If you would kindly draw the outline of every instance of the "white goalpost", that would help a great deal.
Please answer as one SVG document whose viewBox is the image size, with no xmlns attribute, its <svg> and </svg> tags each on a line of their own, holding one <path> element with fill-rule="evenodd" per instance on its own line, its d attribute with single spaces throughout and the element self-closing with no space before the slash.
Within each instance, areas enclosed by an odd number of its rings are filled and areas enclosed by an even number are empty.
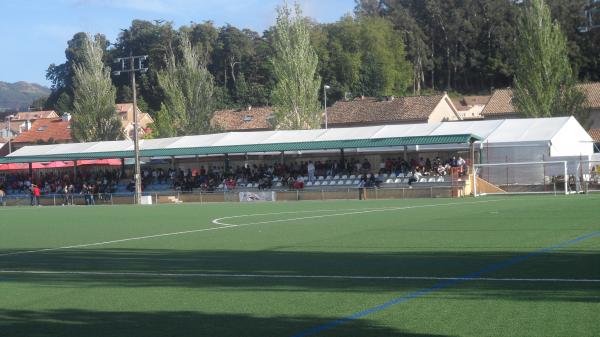
<svg viewBox="0 0 600 337">
<path fill-rule="evenodd" d="M 569 186 L 573 179 L 569 173 L 569 163 L 566 161 L 535 161 L 533 162 L 522 162 L 477 164 L 473 165 L 473 194 L 475 197 L 489 194 L 569 194 Z"/>
</svg>

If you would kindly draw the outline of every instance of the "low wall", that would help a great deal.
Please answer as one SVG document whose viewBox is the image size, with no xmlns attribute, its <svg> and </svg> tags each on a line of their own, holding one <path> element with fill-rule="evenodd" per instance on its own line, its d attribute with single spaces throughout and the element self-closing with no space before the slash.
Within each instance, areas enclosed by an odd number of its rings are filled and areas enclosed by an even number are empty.
<svg viewBox="0 0 600 337">
<path fill-rule="evenodd" d="M 365 199 L 373 200 L 386 199 L 433 198 L 449 198 L 462 195 L 463 187 L 455 187 L 445 186 L 435 187 L 396 188 L 365 189 Z M 172 192 L 158 193 L 143 193 L 152 197 L 153 204 L 182 203 L 238 202 L 239 202 L 239 191 L 218 192 L 210 193 L 188 192 Z M 359 193 L 358 188 L 342 188 L 340 189 L 313 189 L 282 191 L 276 191 L 277 202 L 311 200 L 349 200 L 358 199 Z M 108 195 L 95 196 L 95 205 L 135 204 L 133 195 Z M 65 204 L 63 195 L 58 194 L 54 195 L 45 195 L 40 198 L 40 206 L 60 206 Z M 30 198 L 26 196 L 7 196 L 5 200 L 5 206 L 30 206 Z M 72 202 L 76 205 L 85 205 L 85 199 L 83 195 L 75 195 Z"/>
</svg>

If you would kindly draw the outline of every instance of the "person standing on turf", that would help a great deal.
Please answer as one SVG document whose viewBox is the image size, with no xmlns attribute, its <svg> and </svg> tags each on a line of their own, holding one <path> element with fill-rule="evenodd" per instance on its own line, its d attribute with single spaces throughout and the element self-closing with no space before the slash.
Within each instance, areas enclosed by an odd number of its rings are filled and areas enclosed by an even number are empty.
<svg viewBox="0 0 600 337">
<path fill-rule="evenodd" d="M 359 200 L 361 200 L 365 199 L 365 187 L 366 181 L 364 178 L 364 176 L 362 176 L 360 181 L 358 185 L 358 194 Z"/>
<path fill-rule="evenodd" d="M 37 185 L 33 184 L 32 187 L 32 206 L 39 206 L 40 191 L 39 187 Z"/>
<path fill-rule="evenodd" d="M 0 189 L 0 206 L 5 206 L 6 204 L 5 200 L 4 199 L 6 194 L 5 193 L 3 189 L 1 187 Z"/>
</svg>

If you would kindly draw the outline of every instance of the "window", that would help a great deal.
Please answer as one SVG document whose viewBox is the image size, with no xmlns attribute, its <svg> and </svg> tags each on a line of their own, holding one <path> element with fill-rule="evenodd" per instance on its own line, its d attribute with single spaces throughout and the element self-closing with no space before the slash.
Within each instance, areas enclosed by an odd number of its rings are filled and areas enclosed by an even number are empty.
<svg viewBox="0 0 600 337">
<path fill-rule="evenodd" d="M 251 115 L 245 115 L 243 120 L 245 121 L 243 122 L 249 122 L 253 120 L 253 116 Z"/>
<path fill-rule="evenodd" d="M 38 133 L 39 132 L 42 132 L 46 130 L 47 128 L 47 126 L 41 126 L 37 128 Z"/>
</svg>

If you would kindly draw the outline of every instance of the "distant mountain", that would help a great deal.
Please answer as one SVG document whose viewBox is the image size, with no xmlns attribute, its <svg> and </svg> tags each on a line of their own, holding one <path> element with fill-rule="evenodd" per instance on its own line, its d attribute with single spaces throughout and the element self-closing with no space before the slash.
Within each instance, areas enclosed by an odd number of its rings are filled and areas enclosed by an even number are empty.
<svg viewBox="0 0 600 337">
<path fill-rule="evenodd" d="M 48 96 L 50 93 L 50 89 L 39 84 L 24 82 L 22 81 L 14 83 L 8 83 L 0 81 L 0 111 L 9 110 L 26 111 L 34 100 L 41 97 Z"/>
</svg>

